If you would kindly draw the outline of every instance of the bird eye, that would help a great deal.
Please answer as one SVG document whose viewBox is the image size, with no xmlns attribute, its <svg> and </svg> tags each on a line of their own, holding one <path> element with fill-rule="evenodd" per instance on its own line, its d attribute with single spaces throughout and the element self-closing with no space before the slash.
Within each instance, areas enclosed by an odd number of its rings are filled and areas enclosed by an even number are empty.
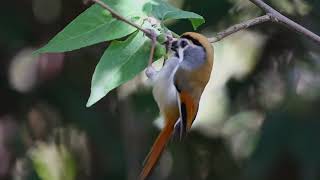
<svg viewBox="0 0 320 180">
<path fill-rule="evenodd" d="M 183 48 L 185 48 L 189 43 L 185 40 L 183 40 L 180 42 L 180 46 Z"/>
</svg>

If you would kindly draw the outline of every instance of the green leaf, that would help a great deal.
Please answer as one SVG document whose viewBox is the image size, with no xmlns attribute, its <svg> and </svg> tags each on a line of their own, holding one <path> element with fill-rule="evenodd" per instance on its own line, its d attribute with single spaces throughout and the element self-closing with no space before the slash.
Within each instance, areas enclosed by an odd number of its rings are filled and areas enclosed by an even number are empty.
<svg viewBox="0 0 320 180">
<path fill-rule="evenodd" d="M 42 48 L 35 52 L 37 53 L 54 52 L 62 52 L 69 51 L 77 49 L 98 43 L 112 40 L 120 38 L 128 35 L 134 32 L 136 29 L 122 22 L 117 20 L 110 15 L 110 13 L 98 5 L 93 5 L 77 17 L 68 25 L 60 32 L 46 45 Z M 111 7 L 117 12 L 123 16 L 141 25 L 143 19 L 150 10 L 145 9 L 144 5 L 150 0 L 138 0 L 134 1 L 130 0 L 102 0 L 106 3 Z"/>
<path fill-rule="evenodd" d="M 87 103 L 87 107 L 89 107 L 98 101 L 102 98 L 111 90 L 133 78 L 147 66 L 150 50 L 150 40 L 144 36 L 142 32 L 132 34 L 126 41 L 113 41 L 107 50 L 106 50 L 97 66 L 93 75 L 91 87 L 91 93 L 89 99 Z"/>
<path fill-rule="evenodd" d="M 172 19 L 188 19 L 190 20 L 192 24 L 194 29 L 196 29 L 205 22 L 204 18 L 201 16 L 195 13 L 187 11 L 184 11 L 174 7 L 165 1 L 161 0 L 155 0 L 153 4 L 152 5 L 152 15 L 156 17 L 158 19 L 163 20 L 161 21 Z"/>
</svg>

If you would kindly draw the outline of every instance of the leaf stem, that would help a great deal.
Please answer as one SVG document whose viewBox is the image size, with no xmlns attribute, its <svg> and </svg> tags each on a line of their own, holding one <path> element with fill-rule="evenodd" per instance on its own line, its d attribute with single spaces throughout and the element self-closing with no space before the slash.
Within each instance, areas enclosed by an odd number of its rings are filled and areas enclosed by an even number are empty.
<svg viewBox="0 0 320 180">
<path fill-rule="evenodd" d="M 113 17 L 136 28 L 141 31 L 147 35 L 151 35 L 150 31 L 143 28 L 137 24 L 130 21 L 118 13 L 114 10 L 108 5 L 102 1 L 100 0 L 90 0 L 93 2 L 99 5 L 110 12 L 112 16 Z"/>
<path fill-rule="evenodd" d="M 151 66 L 153 62 L 153 58 L 156 46 L 157 40 L 156 35 L 153 30 L 152 32 L 151 30 L 151 34 L 154 34 L 150 37 L 151 41 L 151 47 L 149 59 L 148 66 Z"/>
<path fill-rule="evenodd" d="M 153 29 L 145 29 L 133 22 L 132 22 L 121 15 L 114 10 L 108 5 L 102 1 L 100 0 L 87 0 L 87 1 L 91 1 L 99 5 L 103 8 L 109 11 L 113 18 L 118 19 L 118 20 L 128 24 L 129 25 L 136 28 L 144 33 L 151 41 L 151 46 L 149 62 L 149 66 L 152 64 L 153 60 L 154 53 L 157 41 L 157 36 Z M 86 3 L 86 1 L 84 2 Z"/>
</svg>

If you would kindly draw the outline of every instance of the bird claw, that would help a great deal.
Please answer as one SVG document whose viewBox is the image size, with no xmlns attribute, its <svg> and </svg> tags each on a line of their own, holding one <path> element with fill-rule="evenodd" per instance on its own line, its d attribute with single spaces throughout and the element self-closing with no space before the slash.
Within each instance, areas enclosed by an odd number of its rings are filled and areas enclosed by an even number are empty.
<svg viewBox="0 0 320 180">
<path fill-rule="evenodd" d="M 158 72 L 156 70 L 151 64 L 150 66 L 148 66 L 145 72 L 146 76 L 150 79 L 152 79 L 150 80 L 154 79 Z"/>
<path fill-rule="evenodd" d="M 178 38 L 174 38 L 171 32 L 169 31 L 167 32 L 166 33 L 166 39 L 165 43 L 166 51 L 169 52 L 170 48 L 171 50 L 172 44 L 173 42 L 178 40 L 176 39 Z"/>
</svg>

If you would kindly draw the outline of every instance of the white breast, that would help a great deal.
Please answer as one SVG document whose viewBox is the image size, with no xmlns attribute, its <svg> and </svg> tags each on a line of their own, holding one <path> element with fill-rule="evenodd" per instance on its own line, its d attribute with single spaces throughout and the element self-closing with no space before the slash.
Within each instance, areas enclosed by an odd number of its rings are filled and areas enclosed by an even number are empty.
<svg viewBox="0 0 320 180">
<path fill-rule="evenodd" d="M 157 75 L 154 82 L 153 95 L 159 107 L 160 111 L 163 111 L 165 107 L 172 106 L 178 106 L 177 99 L 177 92 L 173 82 L 175 72 L 179 63 L 179 59 L 174 57 L 168 60 L 164 66 Z"/>
</svg>

